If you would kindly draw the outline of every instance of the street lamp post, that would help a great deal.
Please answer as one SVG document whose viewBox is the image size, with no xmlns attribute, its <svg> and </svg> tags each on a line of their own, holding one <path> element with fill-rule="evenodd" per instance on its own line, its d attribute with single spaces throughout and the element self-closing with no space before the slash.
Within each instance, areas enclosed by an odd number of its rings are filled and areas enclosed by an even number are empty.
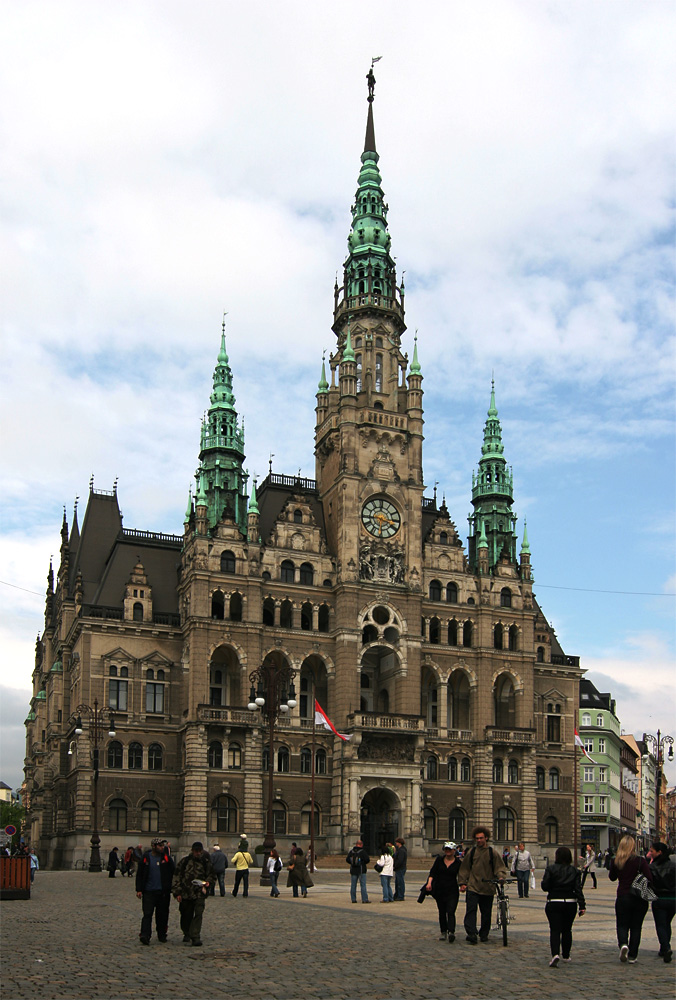
<svg viewBox="0 0 676 1000">
<path fill-rule="evenodd" d="M 107 735 L 111 737 L 116 736 L 113 715 L 108 709 L 100 709 L 96 698 L 93 707 L 83 704 L 77 706 L 74 732 L 77 737 L 84 733 L 82 718 L 84 716 L 89 719 L 89 735 L 92 746 L 92 757 L 94 772 L 93 807 L 93 829 L 90 843 L 91 849 L 89 867 L 89 872 L 102 872 L 100 853 L 100 837 L 98 831 L 98 790 L 99 768 L 99 746 L 103 738 L 104 722 L 105 718 L 109 722 Z M 73 740 L 69 747 L 68 753 L 73 754 Z"/>
<path fill-rule="evenodd" d="M 296 672 L 284 661 L 279 664 L 273 657 L 267 657 L 261 666 L 252 672 L 249 677 L 251 683 L 250 700 L 247 708 L 252 711 L 260 710 L 268 725 L 268 743 L 269 749 L 268 772 L 268 794 L 266 832 L 263 844 L 264 858 L 260 884 L 265 885 L 269 884 L 269 876 L 267 872 L 267 862 L 271 851 L 276 845 L 273 829 L 274 765 L 274 738 L 275 724 L 280 715 L 295 707 L 297 703 L 293 681 Z"/>
<path fill-rule="evenodd" d="M 671 762 L 674 757 L 674 752 L 673 748 L 674 740 L 670 735 L 661 736 L 661 730 L 658 729 L 657 736 L 647 733 L 643 733 L 643 742 L 650 744 L 657 763 L 656 776 L 655 803 L 656 814 L 655 817 L 655 826 L 656 836 L 659 841 L 660 837 L 660 802 L 661 796 L 662 774 L 664 763 L 664 746 L 669 744 L 669 750 L 666 758 Z"/>
</svg>

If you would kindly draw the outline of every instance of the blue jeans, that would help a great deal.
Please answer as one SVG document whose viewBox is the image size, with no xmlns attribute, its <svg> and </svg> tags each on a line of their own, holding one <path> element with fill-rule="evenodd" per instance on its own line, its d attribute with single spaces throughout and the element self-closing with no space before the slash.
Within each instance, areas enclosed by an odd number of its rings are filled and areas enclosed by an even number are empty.
<svg viewBox="0 0 676 1000">
<path fill-rule="evenodd" d="M 350 893 L 352 902 L 357 902 L 356 890 L 358 881 L 360 886 L 361 900 L 363 902 L 368 902 L 368 897 L 366 885 L 366 874 L 363 873 L 359 875 L 351 875 L 351 886 Z"/>
<path fill-rule="evenodd" d="M 277 883 L 278 883 L 279 871 L 270 870 L 268 873 L 270 878 L 271 891 L 270 896 L 279 896 L 280 894 Z"/>
<path fill-rule="evenodd" d="M 219 884 L 220 896 L 225 896 L 225 871 L 214 873 Z M 214 896 L 215 894 L 215 882 L 214 885 L 210 888 L 209 895 Z"/>
<path fill-rule="evenodd" d="M 400 870 L 396 870 L 394 874 L 395 881 L 394 900 L 404 900 L 405 894 L 405 869 Z"/>
<path fill-rule="evenodd" d="M 519 898 L 528 898 L 529 890 L 530 870 L 517 870 L 516 874 L 518 885 L 518 892 Z"/>
<path fill-rule="evenodd" d="M 383 902 L 389 902 L 393 901 L 393 894 L 391 882 L 392 882 L 392 875 L 385 875 L 381 874 L 380 877 L 383 896 Z"/>
</svg>

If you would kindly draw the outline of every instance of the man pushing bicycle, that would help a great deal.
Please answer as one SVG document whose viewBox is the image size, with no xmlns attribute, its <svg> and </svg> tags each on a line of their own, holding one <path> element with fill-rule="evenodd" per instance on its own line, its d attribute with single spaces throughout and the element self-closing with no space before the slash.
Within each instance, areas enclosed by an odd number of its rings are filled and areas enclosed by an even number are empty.
<svg viewBox="0 0 676 1000">
<path fill-rule="evenodd" d="M 479 938 L 484 944 L 488 939 L 491 926 L 493 901 L 495 887 L 485 880 L 496 879 L 502 881 L 507 878 L 508 872 L 499 853 L 487 844 L 491 833 L 485 826 L 476 826 L 471 834 L 475 845 L 466 853 L 458 874 L 458 882 L 461 893 L 466 891 L 466 911 L 464 921 L 467 942 L 475 946 Z M 480 928 L 477 936 L 477 907 L 481 913 Z"/>
</svg>

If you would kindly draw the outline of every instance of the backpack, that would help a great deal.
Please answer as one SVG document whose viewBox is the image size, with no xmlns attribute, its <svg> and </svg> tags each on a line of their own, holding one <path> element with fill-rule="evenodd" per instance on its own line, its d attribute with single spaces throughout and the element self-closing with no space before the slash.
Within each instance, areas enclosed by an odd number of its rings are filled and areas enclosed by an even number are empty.
<svg viewBox="0 0 676 1000">
<path fill-rule="evenodd" d="M 280 859 L 278 857 L 275 862 L 274 870 L 277 872 L 281 871 L 282 867 L 282 863 Z"/>
<path fill-rule="evenodd" d="M 492 848 L 489 844 L 488 848 L 489 854 L 489 861 L 492 873 L 494 873 L 494 853 Z M 476 848 L 472 847 L 470 851 L 470 871 L 472 867 L 474 862 L 474 856 Z"/>
</svg>

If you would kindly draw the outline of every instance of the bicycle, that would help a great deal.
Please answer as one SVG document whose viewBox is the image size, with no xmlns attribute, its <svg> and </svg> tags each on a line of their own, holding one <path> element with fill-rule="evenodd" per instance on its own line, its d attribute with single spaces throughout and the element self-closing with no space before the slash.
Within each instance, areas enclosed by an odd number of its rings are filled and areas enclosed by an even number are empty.
<svg viewBox="0 0 676 1000">
<path fill-rule="evenodd" d="M 503 944 L 504 948 L 508 946 L 508 936 L 507 927 L 511 919 L 509 911 L 509 898 L 505 892 L 504 885 L 513 883 L 518 880 L 514 878 L 508 878 L 503 880 L 495 879 L 483 879 L 483 881 L 491 884 L 496 887 L 497 902 L 497 922 L 496 926 L 498 930 L 502 929 Z"/>
</svg>

